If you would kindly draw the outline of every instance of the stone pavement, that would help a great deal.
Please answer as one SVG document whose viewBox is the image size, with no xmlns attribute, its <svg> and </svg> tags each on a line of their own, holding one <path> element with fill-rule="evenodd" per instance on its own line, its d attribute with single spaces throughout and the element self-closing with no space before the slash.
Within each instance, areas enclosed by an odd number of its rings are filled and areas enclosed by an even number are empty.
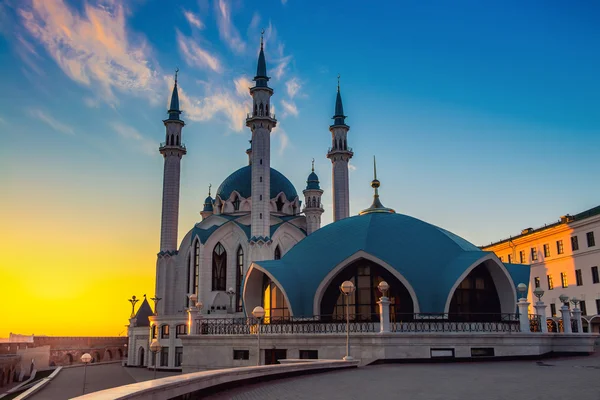
<svg viewBox="0 0 600 400">
<path fill-rule="evenodd" d="M 376 399 L 437 400 L 481 399 L 486 400 L 548 400 L 553 399 L 600 400 L 600 354 L 588 357 L 549 359 L 542 361 L 508 361 L 429 364 L 389 364 L 290 378 L 246 386 L 222 392 L 206 398 L 212 400 L 224 400 L 279 399 L 294 400 L 337 399 L 341 400 Z"/>
<path fill-rule="evenodd" d="M 112 363 L 108 364 L 100 364 L 96 365 L 92 364 L 87 367 L 86 380 L 86 393 L 89 393 L 114 387 L 138 382 L 153 379 L 153 371 L 145 368 L 126 368 L 121 366 L 121 363 Z M 30 398 L 34 400 L 61 400 L 68 399 L 82 395 L 83 385 L 83 379 L 84 367 L 77 367 L 63 368 L 61 372 L 47 385 L 37 393 Z M 157 371 L 157 378 L 180 374 L 179 372 L 165 372 Z"/>
</svg>

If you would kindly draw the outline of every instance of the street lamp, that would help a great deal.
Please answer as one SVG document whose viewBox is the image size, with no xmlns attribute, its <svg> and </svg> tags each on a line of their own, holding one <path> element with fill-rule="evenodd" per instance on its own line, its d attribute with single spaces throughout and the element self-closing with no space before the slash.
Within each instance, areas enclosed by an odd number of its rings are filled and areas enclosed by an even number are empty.
<svg viewBox="0 0 600 400">
<path fill-rule="evenodd" d="M 561 294 L 559 297 L 559 299 L 563 305 L 566 305 L 569 301 L 569 297 L 564 294 Z"/>
<path fill-rule="evenodd" d="M 84 364 L 84 371 L 83 386 L 83 390 L 82 391 L 84 395 L 85 393 L 86 373 L 86 369 L 88 364 L 92 360 L 92 356 L 88 353 L 86 353 L 81 356 L 81 360 Z"/>
<path fill-rule="evenodd" d="M 226 292 L 226 293 L 229 297 L 229 313 L 233 313 L 233 307 L 232 303 L 233 297 L 236 293 L 233 288 L 234 287 L 230 287 Z"/>
<path fill-rule="evenodd" d="M 261 321 L 265 314 L 265 312 L 264 308 L 260 306 L 257 306 L 253 309 L 252 314 L 253 316 L 258 319 L 257 330 L 257 339 L 258 347 L 257 362 L 257 366 L 260 366 L 260 329 Z"/>
<path fill-rule="evenodd" d="M 578 298 L 574 297 L 572 297 L 570 301 L 576 309 L 577 307 L 580 302 L 580 300 Z"/>
<path fill-rule="evenodd" d="M 134 313 L 135 308 L 135 304 L 139 301 L 134 294 L 131 299 L 128 299 L 132 306 L 132 310 L 130 318 L 133 318 L 135 315 L 135 311 Z"/>
<path fill-rule="evenodd" d="M 389 289 L 389 285 L 386 281 L 382 281 L 378 284 L 378 288 L 381 293 L 382 293 L 382 297 L 387 297 L 387 293 Z"/>
<path fill-rule="evenodd" d="M 517 285 L 517 290 L 520 294 L 521 295 L 520 299 L 526 299 L 527 285 L 523 283 L 521 283 Z"/>
<path fill-rule="evenodd" d="M 157 356 L 156 358 L 157 353 L 161 350 L 161 346 L 158 340 L 156 339 L 155 339 L 151 342 L 150 347 L 150 349 L 154 356 L 154 378 L 152 379 L 156 379 L 156 372 Z"/>
<path fill-rule="evenodd" d="M 539 287 L 537 287 L 533 292 L 534 295 L 538 298 L 538 302 L 540 302 L 542 297 L 543 297 L 544 293 L 545 293 L 544 290 Z"/>
<path fill-rule="evenodd" d="M 342 358 L 345 360 L 353 360 L 349 353 L 349 297 L 355 290 L 354 284 L 350 281 L 345 281 L 340 285 L 340 290 L 343 294 L 346 300 L 346 323 L 347 321 L 346 328 L 346 356 Z"/>
</svg>

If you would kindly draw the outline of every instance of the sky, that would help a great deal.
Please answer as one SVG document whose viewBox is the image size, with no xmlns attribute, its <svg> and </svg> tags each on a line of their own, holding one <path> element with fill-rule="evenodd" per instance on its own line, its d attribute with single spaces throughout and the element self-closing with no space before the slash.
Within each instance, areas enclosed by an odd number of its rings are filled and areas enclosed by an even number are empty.
<svg viewBox="0 0 600 400">
<path fill-rule="evenodd" d="M 1 0 L 0 5 L 0 186 L 0 338 L 12 333 L 59 335 L 125 335 L 131 295 L 152 297 L 159 240 L 163 161 L 158 151 L 175 68 L 179 68 L 179 87 L 185 125 L 182 136 L 188 151 L 182 162 L 179 239 L 196 223 L 210 184 L 216 188 L 230 173 L 247 164 L 246 150 L 250 134 L 243 121 L 251 106 L 248 88 L 255 73 L 261 30 L 265 29 L 265 51 L 278 127 L 272 134 L 272 166 L 287 176 L 301 193 L 313 159 L 324 190 L 324 224 L 331 223 L 331 164 L 327 158 L 338 73 L 354 156 L 350 167 L 351 215 L 371 205 L 372 156 L 376 154 L 382 204 L 442 227 L 480 246 L 600 204 L 599 166 L 600 138 L 600 24 L 600 4 L 582 1 L 405 1 L 383 2 L 284 0 L 191 0 L 172 2 L 156 0 Z"/>
</svg>

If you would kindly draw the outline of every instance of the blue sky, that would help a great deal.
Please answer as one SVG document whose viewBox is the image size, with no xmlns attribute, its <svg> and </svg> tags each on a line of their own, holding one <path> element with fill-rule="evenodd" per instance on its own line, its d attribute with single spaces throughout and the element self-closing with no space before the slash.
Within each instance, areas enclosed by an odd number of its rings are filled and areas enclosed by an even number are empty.
<svg viewBox="0 0 600 400">
<path fill-rule="evenodd" d="M 341 73 L 341 88 L 350 131 L 348 144 L 355 150 L 350 178 L 352 215 L 371 204 L 371 157 L 377 154 L 382 204 L 448 229 L 479 246 L 599 204 L 600 99 L 599 6 L 593 2 L 532 1 L 430 1 L 359 2 L 341 1 L 188 1 L 166 2 L 157 0 L 117 1 L 8 0 L 0 3 L 0 130 L 4 212 L 16 215 L 30 230 L 53 215 L 80 223 L 80 229 L 103 223 L 108 231 L 124 230 L 132 246 L 143 239 L 158 247 L 163 163 L 157 149 L 164 136 L 164 120 L 175 67 L 179 67 L 185 126 L 183 136 L 189 152 L 183 160 L 180 219 L 180 238 L 197 221 L 210 182 L 216 188 L 231 172 L 247 163 L 248 132 L 243 119 L 249 108 L 248 86 L 255 72 L 261 29 L 265 28 L 266 56 L 279 126 L 273 137 L 272 166 L 284 173 L 301 192 L 314 157 L 324 191 L 325 223 L 331 222 L 331 165 L 325 155 L 330 143 L 329 127 L 334 106 L 337 74 Z"/>
</svg>

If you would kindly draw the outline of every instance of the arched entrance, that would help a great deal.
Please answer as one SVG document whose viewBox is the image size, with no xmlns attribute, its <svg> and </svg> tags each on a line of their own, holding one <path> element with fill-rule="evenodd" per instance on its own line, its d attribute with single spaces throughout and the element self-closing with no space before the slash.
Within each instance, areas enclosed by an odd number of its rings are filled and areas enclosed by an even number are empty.
<svg viewBox="0 0 600 400">
<path fill-rule="evenodd" d="M 501 320 L 501 305 L 497 289 L 491 274 L 485 264 L 482 263 L 473 269 L 462 281 L 455 290 L 450 303 L 449 314 L 448 316 L 450 320 L 470 321 L 496 321 Z"/>
<path fill-rule="evenodd" d="M 73 354 L 67 353 L 66 356 L 66 361 L 67 365 L 71 365 L 73 363 L 74 359 L 72 355 Z"/>
<path fill-rule="evenodd" d="M 139 366 L 144 366 L 145 364 L 145 351 L 143 347 L 140 347 L 138 351 Z"/>
<path fill-rule="evenodd" d="M 118 347 L 117 351 L 119 359 L 122 359 L 123 357 L 123 353 L 121 349 L 119 348 Z"/>
<path fill-rule="evenodd" d="M 320 306 L 320 313 L 322 318 L 329 317 L 333 319 L 345 319 L 345 299 L 339 288 L 342 282 L 348 280 L 354 283 L 356 289 L 354 293 L 349 296 L 349 310 L 350 318 L 354 320 L 373 321 L 379 321 L 379 310 L 377 302 L 382 295 L 376 286 L 382 281 L 386 281 L 390 286 L 388 294 L 391 303 L 390 313 L 392 320 L 413 320 L 414 306 L 413 301 L 407 288 L 393 275 L 385 268 L 373 261 L 362 258 L 353 262 L 346 267 L 333 278 L 323 295 Z"/>
<path fill-rule="evenodd" d="M 95 351 L 97 352 L 94 352 L 93 362 L 95 362 L 93 363 L 99 362 L 101 361 L 101 357 L 99 352 Z"/>
<path fill-rule="evenodd" d="M 108 361 L 112 360 L 112 353 L 108 348 L 105 352 L 105 353 L 104 359 L 106 360 L 110 360 Z"/>
</svg>

